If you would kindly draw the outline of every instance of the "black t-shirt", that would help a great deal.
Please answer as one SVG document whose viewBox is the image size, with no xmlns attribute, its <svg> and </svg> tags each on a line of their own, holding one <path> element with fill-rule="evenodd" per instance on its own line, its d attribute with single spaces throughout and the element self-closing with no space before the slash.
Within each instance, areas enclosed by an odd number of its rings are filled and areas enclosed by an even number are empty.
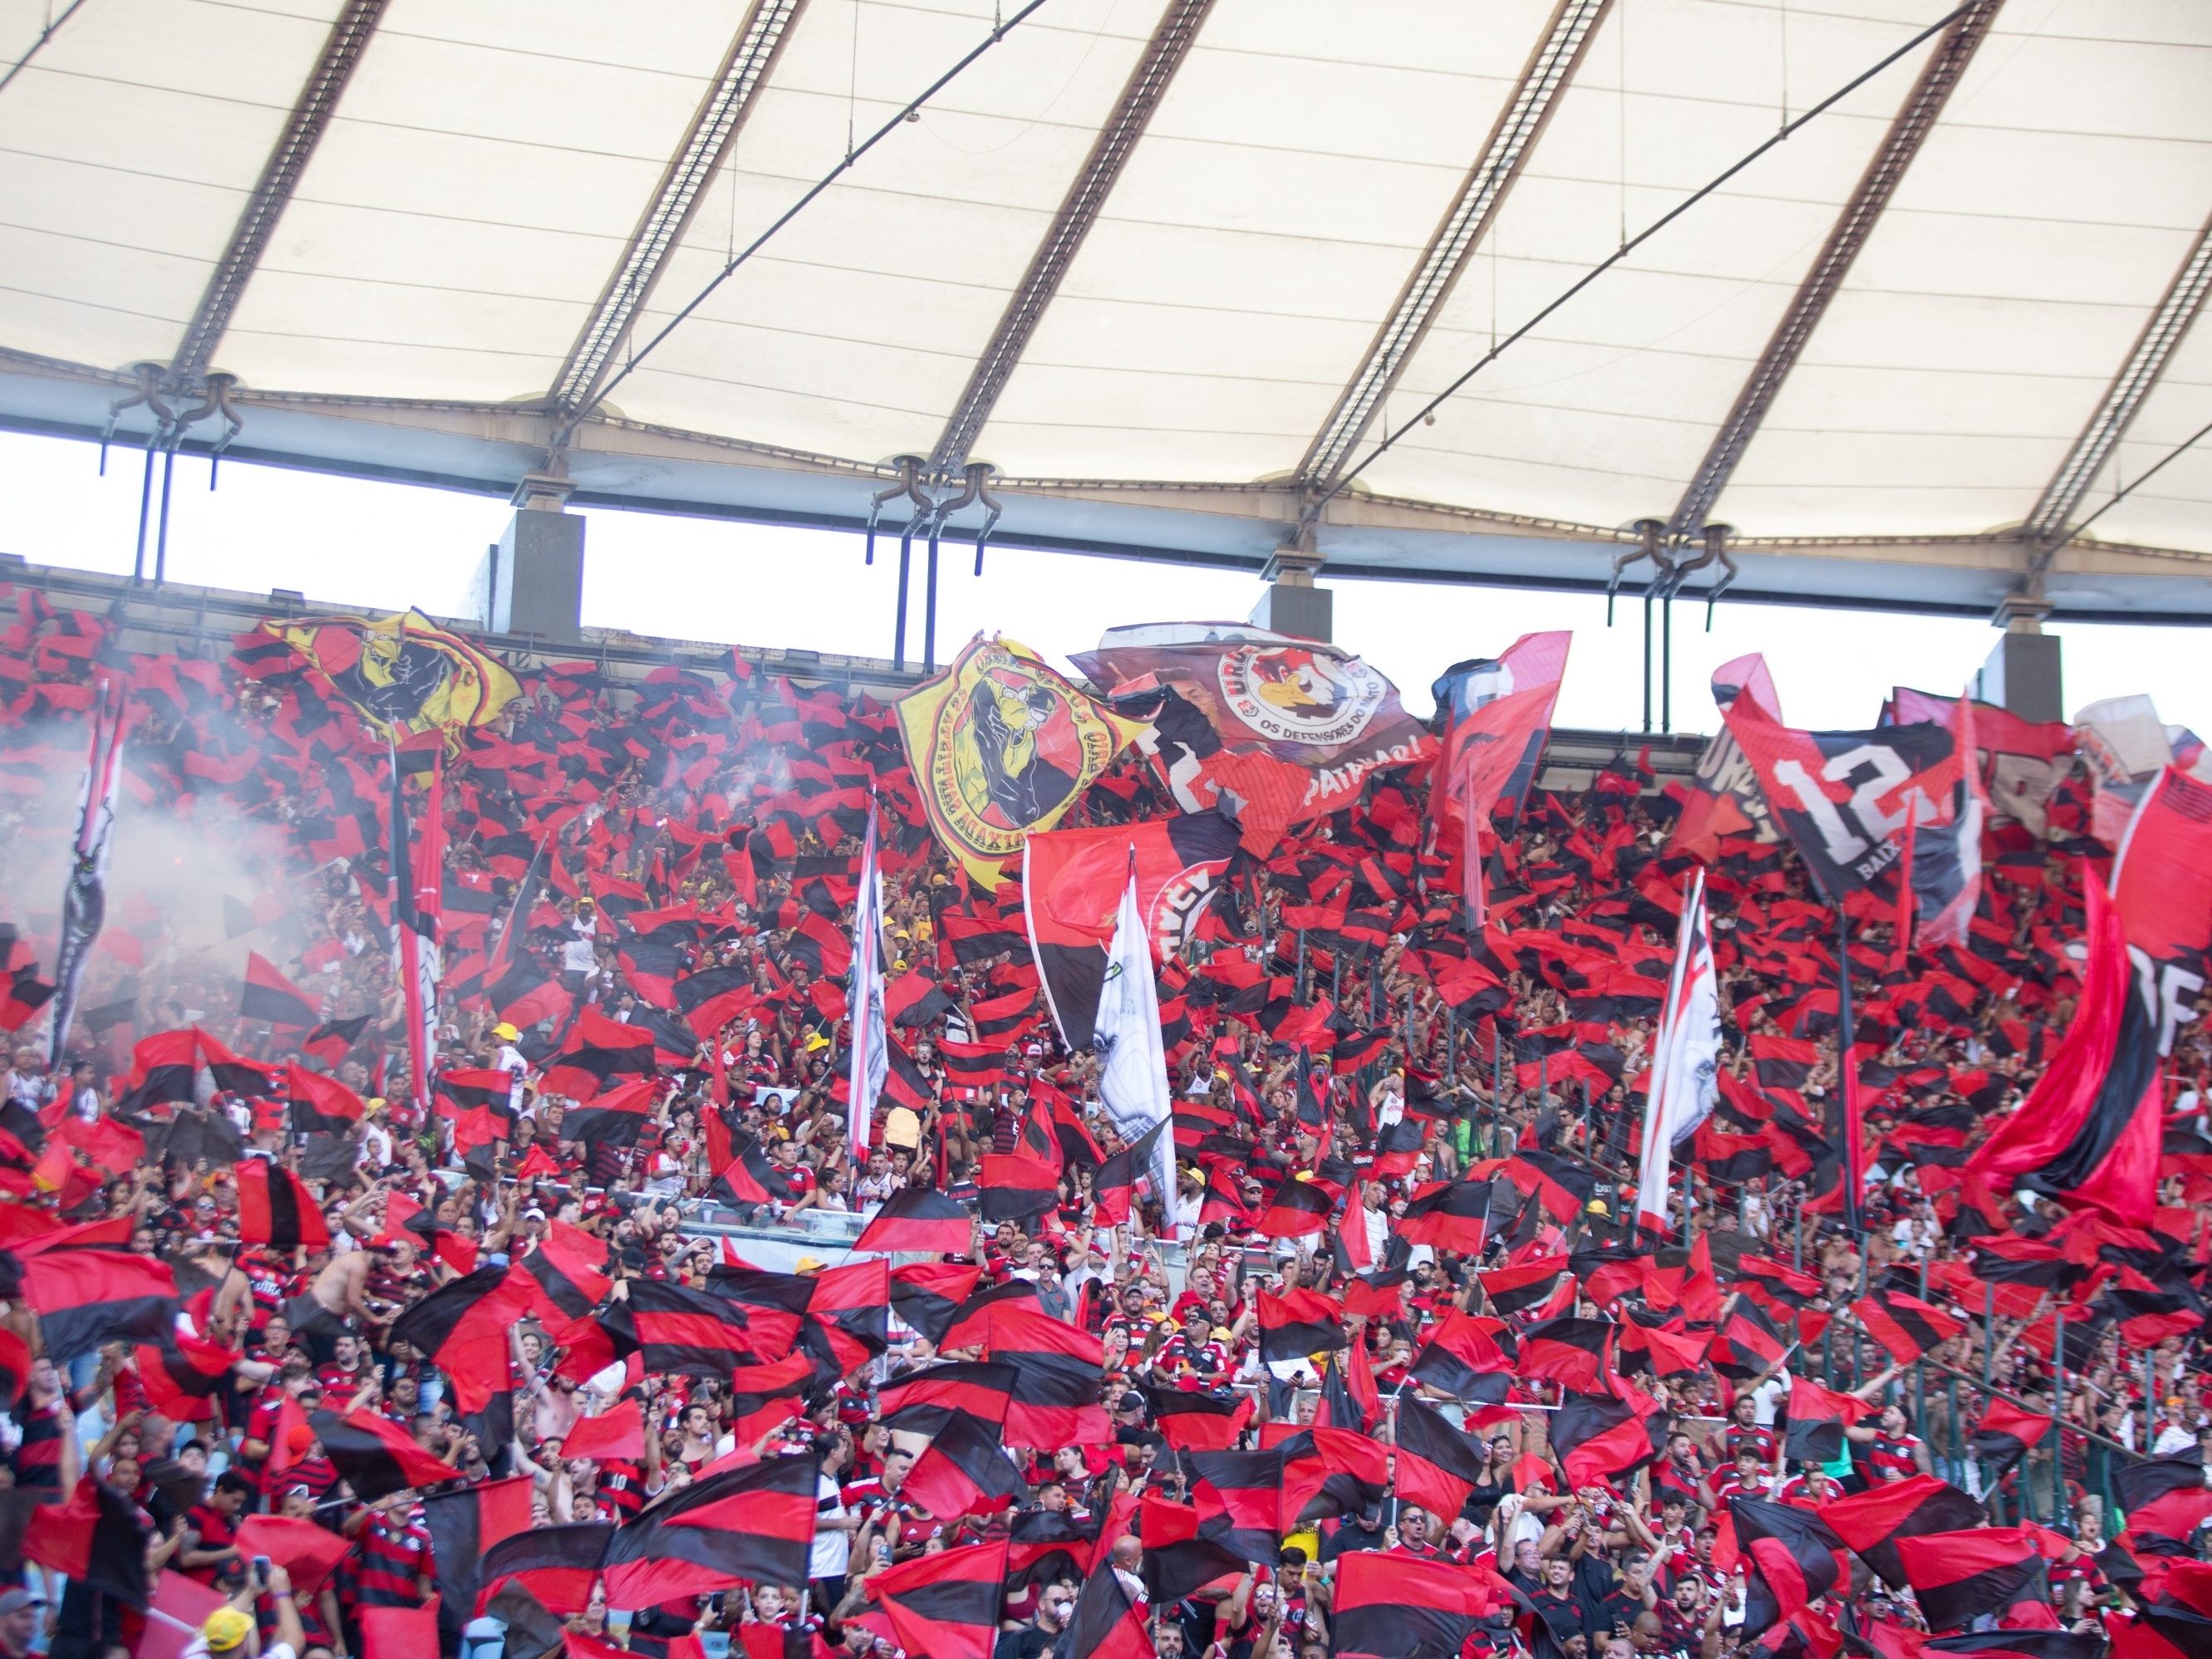
<svg viewBox="0 0 2212 1659">
<path fill-rule="evenodd" d="M 992 1659 L 1035 1659 L 1047 1649 L 1053 1646 L 1057 1638 L 1032 1624 L 1017 1630 L 1000 1632 L 993 1650 Z"/>
</svg>

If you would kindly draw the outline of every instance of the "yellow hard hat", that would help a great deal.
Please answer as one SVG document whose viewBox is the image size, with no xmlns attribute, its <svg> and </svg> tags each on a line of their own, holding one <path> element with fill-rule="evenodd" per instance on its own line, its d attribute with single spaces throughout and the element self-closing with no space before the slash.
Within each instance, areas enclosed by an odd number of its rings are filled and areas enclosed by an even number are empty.
<svg viewBox="0 0 2212 1659">
<path fill-rule="evenodd" d="M 222 1607 L 212 1613 L 204 1623 L 202 1632 L 210 1653 L 222 1653 L 242 1648 L 254 1629 L 253 1621 L 244 1613 L 228 1607 Z"/>
</svg>

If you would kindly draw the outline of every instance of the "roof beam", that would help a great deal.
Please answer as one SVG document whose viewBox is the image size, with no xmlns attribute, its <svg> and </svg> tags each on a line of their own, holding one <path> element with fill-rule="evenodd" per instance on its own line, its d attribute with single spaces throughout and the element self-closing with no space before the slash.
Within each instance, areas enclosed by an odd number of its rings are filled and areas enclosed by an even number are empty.
<svg viewBox="0 0 2212 1659">
<path fill-rule="evenodd" d="M 1990 27 L 2003 0 L 1978 0 L 1942 34 L 1743 387 L 1668 521 L 1666 532 L 1671 539 L 1693 535 L 1702 528 L 1782 386 Z"/>
<path fill-rule="evenodd" d="M 684 134 L 684 140 L 669 163 L 605 288 L 549 391 L 549 401 L 562 411 L 580 411 L 588 406 L 695 216 L 707 187 L 720 171 L 806 3 L 806 0 L 756 0 Z"/>
<path fill-rule="evenodd" d="M 2040 573 L 2069 538 L 2069 527 L 2081 501 L 2112 454 L 2197 317 L 2212 288 L 2212 219 L 2207 220 L 2121 368 L 2027 520 L 2023 531 L 2034 547 L 2031 569 Z"/>
<path fill-rule="evenodd" d="M 934 477 L 960 471 L 1071 264 L 1212 7 L 1213 0 L 1169 0 L 1160 21 L 1066 196 L 982 352 L 930 456 L 928 471 Z"/>
<path fill-rule="evenodd" d="M 346 0 L 250 196 L 186 328 L 172 365 L 172 379 L 185 385 L 204 378 L 273 233 L 380 22 L 386 0 Z"/>
<path fill-rule="evenodd" d="M 1397 383 L 1519 175 L 1565 89 L 1571 81 L 1612 0 L 1560 0 L 1475 162 L 1352 377 L 1299 465 L 1301 481 L 1325 488 L 1336 481 Z"/>
</svg>

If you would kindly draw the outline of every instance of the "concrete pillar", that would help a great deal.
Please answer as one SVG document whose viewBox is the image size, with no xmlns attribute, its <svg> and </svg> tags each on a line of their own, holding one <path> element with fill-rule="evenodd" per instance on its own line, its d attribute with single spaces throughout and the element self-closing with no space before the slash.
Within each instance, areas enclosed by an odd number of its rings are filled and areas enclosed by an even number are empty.
<svg viewBox="0 0 2212 1659">
<path fill-rule="evenodd" d="M 1322 562 L 1314 554 L 1289 547 L 1279 549 L 1261 574 L 1268 584 L 1248 620 L 1255 626 L 1287 635 L 1329 643 L 1333 636 L 1333 592 L 1315 586 L 1315 577 Z"/>
<path fill-rule="evenodd" d="M 2022 599 L 2008 605 L 1999 614 L 2005 629 L 1978 677 L 1979 697 L 2024 719 L 2042 723 L 2064 720 L 2060 638 L 2042 633 L 2041 618 L 2049 605 Z"/>
<path fill-rule="evenodd" d="M 535 635 L 550 641 L 573 644 L 580 639 L 580 607 L 586 520 L 562 510 L 570 486 L 567 478 L 532 473 L 517 491 L 517 508 L 500 542 L 488 549 L 475 581 L 479 613 L 489 632 Z"/>
</svg>

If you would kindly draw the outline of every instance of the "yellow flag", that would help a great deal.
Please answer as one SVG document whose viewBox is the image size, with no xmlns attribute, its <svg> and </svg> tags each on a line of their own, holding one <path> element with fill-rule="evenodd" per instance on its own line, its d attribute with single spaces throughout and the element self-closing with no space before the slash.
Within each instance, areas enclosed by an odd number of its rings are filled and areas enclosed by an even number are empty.
<svg viewBox="0 0 2212 1659">
<path fill-rule="evenodd" d="M 489 724 L 522 692 L 513 675 L 502 664 L 462 637 L 443 629 L 417 611 L 378 618 L 337 617 L 264 620 L 261 630 L 285 641 L 323 674 L 378 734 L 400 739 L 437 728 L 456 741 L 462 729 Z"/>
</svg>

